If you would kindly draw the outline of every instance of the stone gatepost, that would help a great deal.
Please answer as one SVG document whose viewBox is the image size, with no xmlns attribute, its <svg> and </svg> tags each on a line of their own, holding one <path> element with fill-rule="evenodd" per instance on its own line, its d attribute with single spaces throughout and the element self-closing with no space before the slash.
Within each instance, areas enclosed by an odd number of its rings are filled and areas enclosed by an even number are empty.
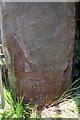
<svg viewBox="0 0 80 120">
<path fill-rule="evenodd" d="M 71 76 L 72 64 L 73 54 L 75 35 L 75 3 L 69 3 L 65 2 L 63 3 L 57 2 L 49 3 L 33 2 L 35 3 L 24 2 L 20 3 L 16 2 L 7 3 L 9 2 L 4 2 L 2 9 L 3 16 L 2 23 L 2 40 L 4 51 L 4 53 L 9 72 L 11 86 L 16 85 L 16 92 L 17 96 L 21 96 L 20 95 L 24 96 L 24 103 L 31 102 L 31 104 L 35 105 L 36 104 L 41 106 L 46 104 L 50 104 L 54 101 L 58 99 L 62 94 L 69 86 L 71 82 Z M 14 76 L 16 80 L 16 81 L 12 79 L 11 74 L 11 72 L 14 72 Z"/>
</svg>

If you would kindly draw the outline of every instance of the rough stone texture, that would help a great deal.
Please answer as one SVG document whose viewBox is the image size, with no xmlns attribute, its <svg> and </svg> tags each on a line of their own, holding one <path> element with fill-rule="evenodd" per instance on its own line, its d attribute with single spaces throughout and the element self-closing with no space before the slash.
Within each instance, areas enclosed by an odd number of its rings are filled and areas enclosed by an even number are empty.
<svg viewBox="0 0 80 120">
<path fill-rule="evenodd" d="M 3 14 L 3 20 L 2 25 L 3 29 L 3 45 L 5 53 L 6 59 L 9 68 L 12 72 L 13 67 L 12 63 L 14 62 L 14 70 L 16 81 L 17 90 L 16 91 L 17 95 L 21 95 L 20 94 L 25 96 L 24 101 L 25 102 L 31 102 L 33 104 L 43 105 L 52 103 L 52 101 L 54 101 L 59 98 L 64 91 L 69 87 L 71 80 L 71 74 L 72 62 L 73 50 L 75 35 L 75 4 L 73 3 L 19 3 L 16 2 L 12 3 L 4 3 L 2 8 Z M 13 83 L 12 79 L 11 78 L 11 83 Z"/>
</svg>

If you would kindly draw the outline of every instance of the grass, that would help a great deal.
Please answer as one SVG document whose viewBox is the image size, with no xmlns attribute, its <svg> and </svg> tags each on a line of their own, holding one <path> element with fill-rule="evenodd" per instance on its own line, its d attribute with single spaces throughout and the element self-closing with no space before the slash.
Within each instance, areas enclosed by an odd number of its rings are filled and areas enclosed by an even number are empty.
<svg viewBox="0 0 80 120">
<path fill-rule="evenodd" d="M 31 110 L 29 106 L 29 104 L 27 104 L 23 106 L 22 101 L 23 103 L 23 97 L 18 98 L 18 99 L 17 101 L 16 96 L 14 92 L 10 91 L 9 91 L 4 88 L 4 91 L 5 95 L 4 93 L 5 104 L 4 108 L 0 114 L 0 119 L 7 118 L 26 118 L 26 119 L 30 118 L 30 114 Z"/>
<path fill-rule="evenodd" d="M 41 113 L 41 118 L 78 118 L 80 116 L 79 112 L 80 114 L 80 89 L 79 91 L 80 87 L 80 86 L 77 86 L 78 82 L 80 79 L 80 78 L 78 79 L 73 83 L 71 84 L 69 88 L 65 91 L 59 99 L 54 102 L 52 102 L 54 103 L 50 105 L 49 108 L 46 108 L 45 106 L 45 108 Z M 36 117 L 36 113 L 37 114 L 34 110 L 33 114 L 34 112 L 33 116 Z"/>
<path fill-rule="evenodd" d="M 78 118 L 80 110 L 80 89 L 79 91 L 80 86 L 77 86 L 78 82 L 80 79 L 80 78 L 78 79 L 73 83 L 70 86 L 62 95 L 61 97 L 50 105 L 49 108 L 44 107 L 46 108 L 44 110 L 40 111 L 37 110 L 37 105 L 33 106 L 33 107 L 29 105 L 31 104 L 25 104 L 23 107 L 23 99 L 24 97 L 17 98 L 14 92 L 10 90 L 4 88 L 4 95 L 5 103 L 4 110 L 3 108 L 0 112 L 0 119 L 7 118 L 15 118 L 28 119 L 32 118 L 36 119 L 37 118 Z"/>
<path fill-rule="evenodd" d="M 23 98 L 25 97 L 21 96 L 20 98 L 17 97 L 14 91 L 16 90 L 16 80 L 14 76 L 14 72 L 9 71 L 11 76 L 11 79 L 13 84 L 13 88 L 11 89 L 9 84 L 9 80 L 8 82 L 5 72 L 4 73 L 3 79 L 4 93 L 4 98 L 5 104 L 4 109 L 1 109 L 0 112 L 0 119 L 13 118 L 14 118 L 29 119 L 30 117 L 31 112 L 31 108 L 29 104 L 27 104 L 23 105 Z M 0 60 L 0 64 L 3 66 L 6 64 L 5 61 L 4 57 L 3 59 Z"/>
<path fill-rule="evenodd" d="M 48 117 L 55 118 L 78 118 L 79 113 L 78 115 L 78 109 L 74 100 L 73 99 L 69 99 L 67 100 L 66 100 L 62 102 L 55 106 L 50 107 L 47 109 L 45 108 L 42 112 L 42 117 L 44 118 Z"/>
<path fill-rule="evenodd" d="M 4 78 L 5 76 L 4 85 L 5 86 L 7 87 L 4 87 L 4 94 L 5 104 L 4 109 L 0 110 L 0 119 L 11 118 L 17 118 L 26 119 L 35 118 L 33 119 L 40 118 L 78 118 L 80 110 L 80 97 L 79 99 L 80 93 L 80 86 L 77 85 L 79 80 L 80 80 L 80 78 L 75 81 L 75 82 L 71 84 L 69 88 L 63 93 L 61 97 L 48 107 L 50 108 L 46 108 L 42 111 L 37 111 L 37 107 L 36 105 L 32 107 L 32 106 L 29 105 L 31 104 L 27 104 L 23 105 L 23 98 L 24 98 L 23 96 L 19 98 L 18 99 L 16 95 L 9 87 L 9 83 L 7 81 L 5 75 Z M 14 72 L 12 72 L 11 77 L 12 80 L 14 84 L 14 90 L 15 88 L 15 81 L 16 83 L 14 76 Z"/>
</svg>

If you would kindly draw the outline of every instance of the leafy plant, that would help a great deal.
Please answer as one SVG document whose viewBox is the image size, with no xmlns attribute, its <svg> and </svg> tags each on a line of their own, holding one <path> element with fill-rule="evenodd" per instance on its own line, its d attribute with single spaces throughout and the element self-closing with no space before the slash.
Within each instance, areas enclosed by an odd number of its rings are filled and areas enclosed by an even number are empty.
<svg viewBox="0 0 80 120">
<path fill-rule="evenodd" d="M 0 118 L 24 118 L 29 119 L 30 117 L 31 110 L 29 104 L 27 104 L 23 106 L 22 101 L 23 103 L 23 97 L 18 98 L 18 99 L 17 101 L 15 93 L 11 91 L 11 92 L 5 89 L 4 88 L 5 98 L 5 106 L 2 113 L 0 113 L 0 114 L 2 117 Z"/>
</svg>

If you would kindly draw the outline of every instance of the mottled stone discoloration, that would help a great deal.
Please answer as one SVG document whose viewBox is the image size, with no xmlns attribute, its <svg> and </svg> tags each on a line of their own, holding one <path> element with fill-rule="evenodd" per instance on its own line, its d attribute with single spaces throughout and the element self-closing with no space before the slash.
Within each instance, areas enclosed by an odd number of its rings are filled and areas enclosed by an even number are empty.
<svg viewBox="0 0 80 120">
<path fill-rule="evenodd" d="M 14 69 L 16 80 L 17 90 L 17 94 L 20 95 L 21 94 L 25 96 L 24 102 L 29 102 L 30 100 L 32 104 L 34 104 L 43 105 L 51 103 L 60 97 L 63 92 L 68 88 L 71 81 L 71 70 L 72 66 L 73 48 L 75 36 L 75 4 L 73 3 L 19 3 L 15 2 L 17 3 L 5 3 L 5 7 L 3 4 L 3 21 L 2 25 L 3 29 L 3 41 L 4 51 L 7 53 L 5 48 L 7 48 L 8 54 L 8 56 L 10 56 L 8 64 L 9 69 L 12 70 L 12 57 L 14 54 Z"/>
</svg>

